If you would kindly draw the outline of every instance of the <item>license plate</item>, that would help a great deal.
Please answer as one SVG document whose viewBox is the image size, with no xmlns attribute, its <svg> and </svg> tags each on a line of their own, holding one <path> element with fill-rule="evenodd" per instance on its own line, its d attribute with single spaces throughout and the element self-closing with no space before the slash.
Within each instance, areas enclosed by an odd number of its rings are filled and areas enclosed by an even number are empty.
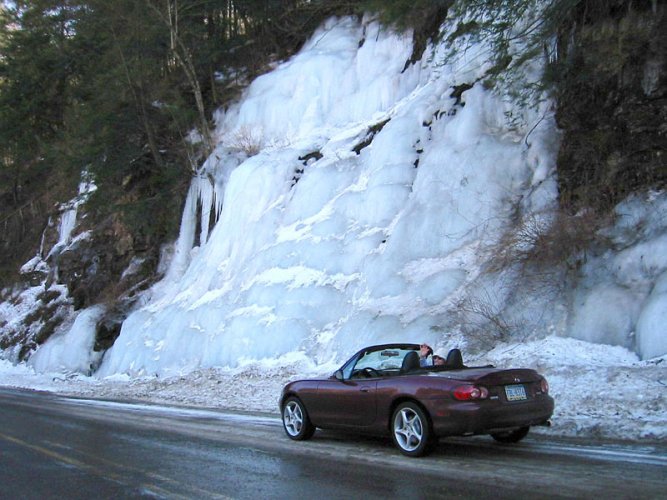
<svg viewBox="0 0 667 500">
<path fill-rule="evenodd" d="M 513 401 L 526 400 L 527 398 L 524 386 L 522 385 L 509 385 L 505 387 L 506 396 L 508 401 Z"/>
</svg>

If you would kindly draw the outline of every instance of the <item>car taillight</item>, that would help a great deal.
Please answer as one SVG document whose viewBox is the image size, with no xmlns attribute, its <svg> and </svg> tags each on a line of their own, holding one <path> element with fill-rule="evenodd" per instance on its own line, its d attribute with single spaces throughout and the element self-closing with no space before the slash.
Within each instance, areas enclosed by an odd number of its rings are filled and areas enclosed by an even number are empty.
<svg viewBox="0 0 667 500">
<path fill-rule="evenodd" d="M 455 399 L 463 401 L 471 400 L 484 399 L 488 398 L 488 391 L 485 387 L 481 387 L 470 385 L 463 385 L 465 386 L 460 386 L 454 389 L 453 394 Z"/>
<path fill-rule="evenodd" d="M 547 394 L 549 390 L 549 385 L 546 379 L 544 378 L 542 378 L 540 382 L 540 386 L 541 390 L 542 393 Z"/>
</svg>

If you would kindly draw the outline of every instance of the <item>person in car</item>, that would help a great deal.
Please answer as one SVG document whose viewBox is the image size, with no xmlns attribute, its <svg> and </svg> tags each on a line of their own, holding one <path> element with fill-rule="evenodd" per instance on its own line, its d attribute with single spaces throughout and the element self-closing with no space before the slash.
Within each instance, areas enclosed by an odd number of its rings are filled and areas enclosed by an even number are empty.
<svg viewBox="0 0 667 500">
<path fill-rule="evenodd" d="M 433 364 L 432 359 L 429 358 L 433 355 L 433 350 L 428 344 L 422 343 L 420 346 L 419 354 L 420 360 L 420 367 L 432 366 Z"/>
<path fill-rule="evenodd" d="M 438 355 L 434 354 L 432 357 L 433 365 L 436 366 L 444 366 L 446 363 L 446 359 Z"/>
</svg>

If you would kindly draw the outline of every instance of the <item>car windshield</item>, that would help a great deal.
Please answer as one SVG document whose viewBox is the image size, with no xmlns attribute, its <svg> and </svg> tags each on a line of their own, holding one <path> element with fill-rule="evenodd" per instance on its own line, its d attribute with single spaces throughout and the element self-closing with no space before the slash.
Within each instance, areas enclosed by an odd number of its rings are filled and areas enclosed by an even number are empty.
<svg viewBox="0 0 667 500">
<path fill-rule="evenodd" d="M 404 358 L 406 354 L 415 349 L 391 348 L 373 351 L 363 353 L 356 364 L 354 368 L 355 371 L 367 368 L 371 368 L 378 371 L 387 371 L 400 370 Z"/>
</svg>

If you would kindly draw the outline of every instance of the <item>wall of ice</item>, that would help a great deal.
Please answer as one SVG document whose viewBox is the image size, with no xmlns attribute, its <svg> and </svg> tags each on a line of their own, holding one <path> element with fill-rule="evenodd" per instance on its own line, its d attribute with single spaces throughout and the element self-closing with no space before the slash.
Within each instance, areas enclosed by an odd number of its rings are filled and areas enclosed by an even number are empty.
<svg viewBox="0 0 667 500">
<path fill-rule="evenodd" d="M 462 288 L 479 274 L 478 253 L 506 224 L 508 213 L 518 205 L 540 209 L 555 200 L 553 169 L 558 137 L 546 103 L 514 121 L 507 118 L 512 103 L 484 89 L 479 80 L 492 62 L 485 46 L 470 46 L 455 59 L 445 60 L 445 47 L 435 48 L 416 64 L 406 64 L 412 53 L 411 34 L 397 35 L 372 22 L 333 18 L 314 35 L 300 53 L 252 83 L 239 104 L 217 115 L 218 146 L 194 181 L 186 206 L 176 254 L 167 279 L 154 288 L 147 303 L 128 317 L 113 348 L 106 354 L 99 373 L 168 373 L 200 367 L 235 365 L 248 359 L 274 358 L 300 350 L 319 363 L 342 358 L 363 344 L 396 341 L 428 341 L 437 346 L 463 340 L 451 331 L 450 308 Z M 195 235 L 198 217 L 207 229 L 212 209 L 217 222 L 210 233 Z M 473 84 L 461 103 L 451 96 L 454 85 Z"/>
<path fill-rule="evenodd" d="M 531 316 L 529 335 L 554 333 L 637 348 L 645 358 L 667 353 L 662 327 L 667 309 L 665 195 L 626 203 L 618 226 L 610 230 L 618 251 L 588 258 L 579 287 L 568 296 L 536 295 L 511 283 L 511 274 L 490 273 L 482 267 L 490 258 L 489 251 L 520 216 L 546 214 L 556 201 L 555 160 L 559 138 L 548 99 L 535 107 L 517 108 L 509 87 L 493 93 L 480 82 L 493 61 L 488 47 L 462 39 L 454 57 L 444 45 L 430 48 L 419 62 L 411 65 L 412 37 L 383 30 L 374 22 L 343 18 L 329 20 L 295 56 L 253 82 L 237 105 L 217 113 L 217 147 L 193 180 L 183 212 L 180 233 L 166 278 L 152 288 L 125 322 L 117 342 L 105 355 L 97 374 L 172 374 L 203 367 L 234 366 L 249 360 L 282 357 L 298 351 L 318 363 L 338 362 L 363 345 L 394 341 L 429 342 L 439 351 L 466 344 L 457 307 L 462 296 L 476 296 L 490 310 Z M 89 310 L 71 335 L 87 367 L 98 362 L 83 331 L 97 312 Z M 75 363 L 61 351 L 64 336 L 32 361 L 40 369 Z M 526 79 L 540 76 L 540 60 L 525 65 Z M 452 95 L 454 87 L 470 85 L 460 101 Z M 646 229 L 633 234 L 636 224 Z"/>
<path fill-rule="evenodd" d="M 579 286 L 574 290 L 572 309 L 572 323 L 568 331 L 570 336 L 591 342 L 619 345 L 636 350 L 643 359 L 653 358 L 667 353 L 667 265 L 667 192 L 631 196 L 616 207 L 617 223 L 607 230 L 605 236 L 611 241 L 612 249 L 599 254 L 592 254 L 584 265 Z"/>
<path fill-rule="evenodd" d="M 51 372 L 82 373 L 88 375 L 92 373 L 103 353 L 94 351 L 95 337 L 94 339 L 95 324 L 103 312 L 103 306 L 94 306 L 82 311 L 77 315 L 56 334 L 49 338 L 29 359 L 29 364 L 38 372 Z"/>
</svg>

